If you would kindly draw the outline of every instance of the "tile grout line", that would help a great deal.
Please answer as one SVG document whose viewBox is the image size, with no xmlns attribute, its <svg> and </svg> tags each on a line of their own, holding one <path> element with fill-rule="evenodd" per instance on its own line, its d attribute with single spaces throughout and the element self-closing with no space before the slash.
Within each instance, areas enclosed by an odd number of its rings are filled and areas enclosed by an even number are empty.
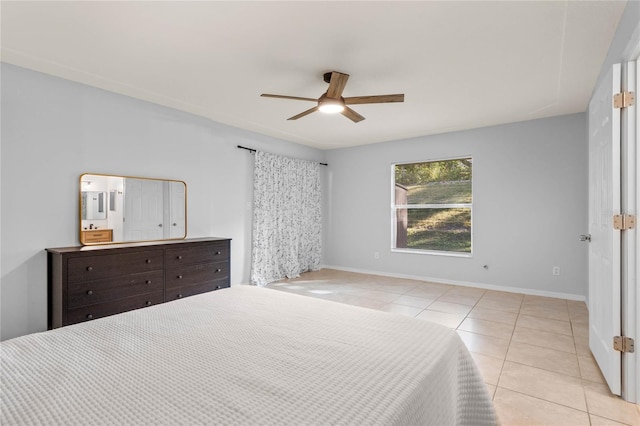
<svg viewBox="0 0 640 426">
<path fill-rule="evenodd" d="M 568 303 L 565 302 L 567 306 L 567 311 L 569 315 L 569 323 L 571 328 L 572 338 L 574 346 L 574 349 L 576 353 L 576 360 L 578 364 L 578 369 L 580 376 L 580 382 L 585 405 L 589 419 L 590 424 L 592 424 L 591 418 L 590 405 L 586 394 L 586 390 L 584 385 L 584 381 L 582 369 L 578 353 L 578 349 L 575 340 L 574 328 L 573 323 L 571 320 L 571 313 L 569 312 L 569 308 Z"/>
<path fill-rule="evenodd" d="M 506 388 L 501 388 L 510 391 L 516 393 L 548 403 L 552 404 L 573 410 L 583 413 L 587 414 L 588 417 L 591 413 L 587 411 L 575 408 L 558 402 L 552 401 L 536 396 L 525 393 L 517 390 Z M 608 419 L 614 421 L 616 420 L 610 419 Z M 602 417 L 604 416 L 599 416 Z M 617 422 L 620 423 L 622 422 Z"/>
<path fill-rule="evenodd" d="M 513 335 L 514 335 L 521 309 L 524 301 L 524 297 L 522 297 L 518 310 L 518 312 L 509 338 L 509 342 L 507 346 L 507 350 L 501 364 L 500 372 L 498 376 L 498 380 L 496 386 L 496 390 L 494 393 L 494 398 L 491 400 L 494 401 L 495 395 L 500 385 L 504 368 L 509 352 L 511 348 L 511 344 L 513 340 Z M 505 389 L 507 388 L 502 388 Z"/>
<path fill-rule="evenodd" d="M 507 346 L 507 353 L 505 353 L 505 356 L 501 363 L 500 372 L 498 375 L 498 379 L 496 383 L 495 388 L 491 395 L 491 401 L 494 402 L 495 398 L 499 385 L 500 379 L 504 365 L 511 341 L 511 337 L 510 336 L 509 343 Z M 488 290 L 485 290 L 482 295 L 471 308 L 468 312 L 463 319 L 454 330 L 457 334 L 458 329 L 466 319 L 470 318 L 469 315 L 477 306 L 478 304 L 486 294 Z M 512 329 L 511 336 L 514 334 Z M 489 384 L 485 382 L 485 386 Z M 514 331 L 515 329 L 515 322 L 514 324 Z M 488 356 L 488 355 L 481 354 L 481 355 Z M 464 331 L 463 329 L 459 331 Z"/>
</svg>

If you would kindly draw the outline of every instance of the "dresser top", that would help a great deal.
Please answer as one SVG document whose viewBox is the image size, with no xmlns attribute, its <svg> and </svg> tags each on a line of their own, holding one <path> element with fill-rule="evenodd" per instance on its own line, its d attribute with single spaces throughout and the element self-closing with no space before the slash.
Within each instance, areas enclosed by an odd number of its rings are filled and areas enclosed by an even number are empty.
<svg viewBox="0 0 640 426">
<path fill-rule="evenodd" d="M 230 238 L 214 237 L 205 237 L 201 238 L 180 239 L 174 240 L 166 240 L 142 242 L 113 244 L 104 244 L 85 246 L 59 247 L 60 248 L 45 248 L 47 252 L 59 254 L 65 253 L 88 252 L 106 250 L 120 249 L 144 247 L 194 243 L 205 242 L 226 241 L 230 241 Z"/>
</svg>

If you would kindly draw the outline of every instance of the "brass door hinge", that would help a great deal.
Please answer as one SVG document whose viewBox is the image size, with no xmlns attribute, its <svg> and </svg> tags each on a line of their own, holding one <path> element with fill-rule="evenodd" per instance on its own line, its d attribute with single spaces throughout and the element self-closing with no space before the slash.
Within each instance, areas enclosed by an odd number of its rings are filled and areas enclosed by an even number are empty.
<svg viewBox="0 0 640 426">
<path fill-rule="evenodd" d="M 614 108 L 619 109 L 628 107 L 634 105 L 635 97 L 634 92 L 621 92 L 613 95 L 613 102 Z"/>
<path fill-rule="evenodd" d="M 629 337 L 619 336 L 614 336 L 613 340 L 613 344 L 614 350 L 625 353 L 634 353 L 634 339 Z"/>
<path fill-rule="evenodd" d="M 613 226 L 615 230 L 626 230 L 635 228 L 636 218 L 634 215 L 627 215 L 624 214 L 620 215 L 613 215 Z"/>
</svg>

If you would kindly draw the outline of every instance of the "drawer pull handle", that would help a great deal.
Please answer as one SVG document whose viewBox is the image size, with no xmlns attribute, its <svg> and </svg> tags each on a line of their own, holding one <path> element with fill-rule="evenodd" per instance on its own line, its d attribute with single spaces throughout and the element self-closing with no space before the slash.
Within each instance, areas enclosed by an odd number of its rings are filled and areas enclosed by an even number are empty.
<svg viewBox="0 0 640 426">
<path fill-rule="evenodd" d="M 85 293 L 88 295 L 92 295 L 93 293 L 93 291 L 91 290 L 89 290 Z"/>
<path fill-rule="evenodd" d="M 184 277 L 182 275 L 178 275 L 177 278 L 177 279 L 181 279 Z"/>
<path fill-rule="evenodd" d="M 183 295 L 182 294 L 178 294 L 177 297 L 179 299 L 183 297 Z"/>
<path fill-rule="evenodd" d="M 221 251 L 218 251 L 214 254 L 218 255 L 221 255 Z"/>
<path fill-rule="evenodd" d="M 146 280 L 146 284 L 150 284 L 153 282 L 150 280 Z"/>
<path fill-rule="evenodd" d="M 93 319 L 93 315 L 91 314 L 89 314 L 85 317 L 90 320 Z"/>
<path fill-rule="evenodd" d="M 222 287 L 218 285 L 217 287 L 216 285 L 216 290 L 222 289 L 220 288 Z"/>
<path fill-rule="evenodd" d="M 148 264 L 150 264 L 152 262 L 151 259 L 147 259 L 146 262 Z"/>
<path fill-rule="evenodd" d="M 222 271 L 219 267 L 217 270 L 216 268 L 216 272 L 221 272 Z"/>
<path fill-rule="evenodd" d="M 179 254 L 176 258 L 176 259 L 181 260 L 183 257 L 180 255 Z"/>
<path fill-rule="evenodd" d="M 150 306 L 152 304 L 151 301 L 146 301 L 145 305 L 148 306 Z"/>
<path fill-rule="evenodd" d="M 93 267 L 89 266 L 85 269 L 88 271 L 92 271 L 93 269 Z"/>
</svg>

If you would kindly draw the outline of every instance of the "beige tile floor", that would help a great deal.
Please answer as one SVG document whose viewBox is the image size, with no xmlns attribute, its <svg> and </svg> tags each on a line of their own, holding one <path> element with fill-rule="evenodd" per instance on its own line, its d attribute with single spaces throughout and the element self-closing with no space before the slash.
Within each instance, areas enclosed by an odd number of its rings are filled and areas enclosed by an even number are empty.
<svg viewBox="0 0 640 426">
<path fill-rule="evenodd" d="M 324 269 L 320 271 L 303 274 L 300 278 L 270 284 L 269 288 L 399 314 L 436 322 L 456 330 L 473 356 L 484 378 L 495 405 L 501 425 L 640 425 L 640 406 L 626 402 L 610 394 L 598 367 L 588 349 L 588 313 L 584 302 L 527 295 Z"/>
</svg>

